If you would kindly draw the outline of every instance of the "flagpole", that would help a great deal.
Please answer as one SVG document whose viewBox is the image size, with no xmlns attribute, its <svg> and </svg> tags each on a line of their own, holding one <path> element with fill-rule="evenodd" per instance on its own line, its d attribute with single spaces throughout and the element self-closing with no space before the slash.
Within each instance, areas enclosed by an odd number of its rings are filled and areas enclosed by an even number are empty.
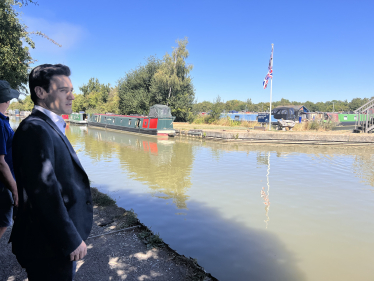
<svg viewBox="0 0 374 281">
<path fill-rule="evenodd" d="M 271 79 L 270 94 L 270 104 L 269 119 L 269 130 L 271 130 L 271 118 L 272 102 L 272 76 Z M 273 48 L 274 44 L 272 44 L 272 58 L 273 56 Z M 272 59 L 272 65 L 273 63 L 273 57 Z"/>
</svg>

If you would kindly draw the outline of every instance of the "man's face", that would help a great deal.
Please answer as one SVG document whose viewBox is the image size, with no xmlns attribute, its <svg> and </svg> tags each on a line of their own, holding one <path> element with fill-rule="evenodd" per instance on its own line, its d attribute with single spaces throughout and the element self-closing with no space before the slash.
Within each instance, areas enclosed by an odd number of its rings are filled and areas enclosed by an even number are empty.
<svg viewBox="0 0 374 281">
<path fill-rule="evenodd" d="M 51 111 L 59 115 L 66 114 L 72 114 L 72 103 L 74 99 L 73 92 L 72 94 L 73 88 L 71 81 L 69 77 L 64 75 L 56 75 L 52 77 L 50 82 L 50 86 L 45 99 L 44 100 L 45 106 Z"/>
</svg>

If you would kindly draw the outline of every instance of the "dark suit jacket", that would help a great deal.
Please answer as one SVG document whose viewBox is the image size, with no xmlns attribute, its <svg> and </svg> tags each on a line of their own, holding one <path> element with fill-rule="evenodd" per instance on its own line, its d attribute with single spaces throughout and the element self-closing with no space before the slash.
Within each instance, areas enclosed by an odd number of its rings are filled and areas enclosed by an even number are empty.
<svg viewBox="0 0 374 281">
<path fill-rule="evenodd" d="M 78 247 L 83 240 L 87 239 L 93 223 L 93 211 L 89 180 L 76 154 L 69 141 L 60 131 L 53 121 L 43 113 L 34 109 L 31 115 L 22 122 L 16 131 L 13 141 L 13 161 L 19 197 L 19 208 L 10 239 L 12 243 L 13 253 L 20 257 L 28 258 L 43 257 L 66 257 Z"/>
</svg>

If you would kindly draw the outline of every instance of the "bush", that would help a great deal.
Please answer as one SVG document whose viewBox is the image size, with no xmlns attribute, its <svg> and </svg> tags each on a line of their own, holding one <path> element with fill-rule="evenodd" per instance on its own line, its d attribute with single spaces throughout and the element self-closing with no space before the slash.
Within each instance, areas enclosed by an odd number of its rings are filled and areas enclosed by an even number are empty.
<svg viewBox="0 0 374 281">
<path fill-rule="evenodd" d="M 332 121 L 328 121 L 326 122 L 323 120 L 314 120 L 312 121 L 300 123 L 297 123 L 293 129 L 295 131 L 306 131 L 310 130 L 317 131 L 329 131 L 333 129 L 336 125 L 336 123 Z"/>
<path fill-rule="evenodd" d="M 312 122 L 308 122 L 307 125 L 307 129 L 310 130 L 316 130 L 320 129 L 320 123 L 314 120 Z"/>
<path fill-rule="evenodd" d="M 191 124 L 191 123 L 195 123 L 194 122 L 198 116 L 196 113 L 190 112 L 189 111 L 187 118 L 187 122 Z"/>
<path fill-rule="evenodd" d="M 221 100 L 220 96 L 217 96 L 217 97 L 213 104 L 212 109 L 209 116 L 209 122 L 212 123 L 215 121 L 218 121 L 220 118 L 220 116 L 224 108 L 224 104 L 221 101 Z"/>
</svg>

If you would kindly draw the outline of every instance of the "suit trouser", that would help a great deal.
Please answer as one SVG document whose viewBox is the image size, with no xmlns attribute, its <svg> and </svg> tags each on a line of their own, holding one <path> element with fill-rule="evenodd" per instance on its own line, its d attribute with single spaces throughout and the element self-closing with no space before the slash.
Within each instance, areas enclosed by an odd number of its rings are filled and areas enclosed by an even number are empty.
<svg viewBox="0 0 374 281">
<path fill-rule="evenodd" d="M 67 258 L 49 258 L 47 257 L 43 259 L 39 258 L 31 259 L 27 259 L 21 258 L 17 256 L 17 259 L 21 266 L 26 269 L 29 281 L 72 281 L 74 277 L 76 268 L 76 261 L 72 262 Z"/>
</svg>

